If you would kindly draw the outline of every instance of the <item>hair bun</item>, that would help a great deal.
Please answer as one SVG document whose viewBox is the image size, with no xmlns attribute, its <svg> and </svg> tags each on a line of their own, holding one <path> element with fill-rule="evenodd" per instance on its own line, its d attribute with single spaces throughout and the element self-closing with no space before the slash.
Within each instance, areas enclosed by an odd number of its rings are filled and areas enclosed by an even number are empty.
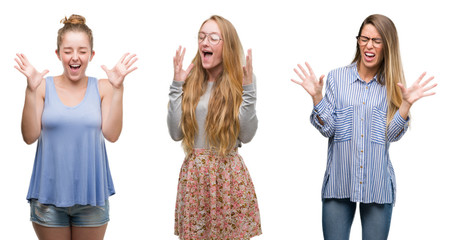
<svg viewBox="0 0 451 240">
<path fill-rule="evenodd" d="M 86 23 L 86 19 L 83 16 L 79 15 L 73 14 L 68 18 L 66 17 L 60 21 L 62 23 L 66 25 L 67 24 L 84 24 Z"/>
</svg>

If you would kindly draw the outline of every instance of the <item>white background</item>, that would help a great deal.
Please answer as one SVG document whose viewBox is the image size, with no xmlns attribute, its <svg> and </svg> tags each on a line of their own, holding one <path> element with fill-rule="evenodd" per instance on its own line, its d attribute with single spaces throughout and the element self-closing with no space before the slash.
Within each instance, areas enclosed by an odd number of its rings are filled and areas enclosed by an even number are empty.
<svg viewBox="0 0 451 240">
<path fill-rule="evenodd" d="M 50 69 L 49 76 L 62 74 L 62 67 L 55 54 L 57 31 L 62 25 L 59 20 L 74 13 L 84 15 L 94 34 L 94 48 L 96 54 L 87 71 L 88 75 L 102 78 L 106 76 L 100 66 L 104 64 L 111 68 L 125 52 L 138 53 L 138 70 L 126 77 L 124 103 L 124 126 L 119 142 L 106 144 L 117 195 L 110 197 L 111 217 L 105 239 L 178 239 L 173 235 L 174 211 L 178 176 L 184 155 L 179 142 L 173 142 L 168 133 L 166 122 L 168 91 L 173 75 L 172 58 L 178 45 L 186 46 L 185 68 L 192 59 L 197 49 L 197 33 L 202 22 L 213 14 L 222 15 L 231 21 L 237 29 L 245 49 L 253 48 L 254 72 L 258 79 L 258 106 L 259 129 L 254 139 L 240 150 L 255 184 L 261 212 L 263 235 L 254 239 L 322 239 L 320 190 L 325 169 L 327 140 L 308 122 L 313 102 L 304 90 L 289 80 L 296 77 L 293 69 L 297 63 L 309 61 L 318 76 L 350 63 L 355 51 L 355 39 L 362 21 L 370 14 L 381 13 L 391 18 L 397 26 L 405 74 L 409 86 L 424 71 L 433 76 L 438 84 L 435 96 L 420 100 L 412 108 L 411 128 L 401 141 L 391 145 L 391 158 L 395 169 L 398 185 L 397 203 L 393 211 L 390 239 L 443 239 L 449 237 L 451 208 L 450 199 L 450 131 L 449 127 L 450 81 L 449 70 L 451 66 L 449 7 L 445 7 L 445 1 L 282 1 L 158 1 L 146 3 L 142 1 L 44 1 L 8 1 L 7 7 L 3 2 L 0 12 L 1 35 L 0 40 L 0 67 L 2 74 L 0 94 L 0 239 L 36 239 L 29 218 L 29 206 L 25 199 L 32 170 L 36 145 L 26 145 L 21 138 L 20 125 L 26 82 L 25 77 L 13 68 L 15 53 L 24 53 L 38 70 Z M 361 230 L 358 212 L 352 230 L 352 239 L 360 239 Z"/>
</svg>

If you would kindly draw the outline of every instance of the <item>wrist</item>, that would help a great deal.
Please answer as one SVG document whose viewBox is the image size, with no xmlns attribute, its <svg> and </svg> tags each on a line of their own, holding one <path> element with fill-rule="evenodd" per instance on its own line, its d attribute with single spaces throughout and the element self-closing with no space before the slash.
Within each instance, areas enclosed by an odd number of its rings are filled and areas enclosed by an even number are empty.
<svg viewBox="0 0 451 240">
<path fill-rule="evenodd" d="M 316 95 L 312 96 L 312 101 L 313 99 L 314 106 L 318 105 L 321 101 L 323 97 L 322 94 L 318 94 L 320 95 Z"/>
<path fill-rule="evenodd" d="M 402 102 L 399 109 L 399 113 L 403 119 L 407 120 L 411 106 L 413 105 L 405 101 L 402 101 Z"/>
<path fill-rule="evenodd" d="M 28 85 L 27 84 L 26 90 L 26 94 L 35 94 L 37 90 L 37 88 L 34 88 L 34 89 Z"/>
<path fill-rule="evenodd" d="M 122 84 L 118 85 L 112 85 L 113 87 L 113 91 L 116 92 L 123 92 L 124 90 L 124 85 Z"/>
</svg>

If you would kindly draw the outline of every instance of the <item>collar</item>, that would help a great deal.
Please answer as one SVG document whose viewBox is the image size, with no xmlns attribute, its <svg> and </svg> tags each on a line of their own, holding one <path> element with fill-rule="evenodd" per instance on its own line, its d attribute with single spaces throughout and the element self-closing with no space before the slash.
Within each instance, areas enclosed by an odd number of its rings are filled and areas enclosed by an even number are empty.
<svg viewBox="0 0 451 240">
<path fill-rule="evenodd" d="M 352 78 L 350 78 L 350 80 L 349 84 L 352 84 L 358 81 L 359 81 L 366 84 L 366 83 L 360 76 L 357 69 L 357 62 L 354 62 L 349 65 L 346 67 L 350 68 L 350 69 L 352 73 Z M 369 84 L 371 84 L 373 81 L 379 84 L 381 84 L 377 81 L 378 75 L 377 73 L 368 83 Z M 383 82 L 383 79 L 382 80 Z"/>
</svg>

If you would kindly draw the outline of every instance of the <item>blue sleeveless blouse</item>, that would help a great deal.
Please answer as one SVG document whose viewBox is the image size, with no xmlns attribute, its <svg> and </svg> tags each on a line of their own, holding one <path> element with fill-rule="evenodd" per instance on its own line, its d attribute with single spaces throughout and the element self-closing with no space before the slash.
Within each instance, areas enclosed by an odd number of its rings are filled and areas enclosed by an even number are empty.
<svg viewBox="0 0 451 240">
<path fill-rule="evenodd" d="M 35 199 L 44 204 L 52 204 L 58 207 L 68 207 L 78 204 L 82 205 L 103 206 L 110 195 L 115 193 L 107 157 L 104 139 L 101 127 L 101 100 L 98 88 L 97 79 L 89 77 L 87 88 L 84 98 L 78 105 L 71 107 L 64 105 L 59 98 L 56 91 L 53 77 L 46 77 L 45 101 L 42 117 L 41 135 L 38 140 L 37 149 L 27 199 Z"/>
</svg>

